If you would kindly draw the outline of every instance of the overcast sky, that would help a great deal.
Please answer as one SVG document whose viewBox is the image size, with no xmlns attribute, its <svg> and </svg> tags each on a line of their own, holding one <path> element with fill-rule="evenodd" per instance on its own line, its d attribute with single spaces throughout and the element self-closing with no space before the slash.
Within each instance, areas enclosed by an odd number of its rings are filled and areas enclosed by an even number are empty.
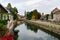
<svg viewBox="0 0 60 40">
<path fill-rule="evenodd" d="M 0 0 L 0 3 L 4 6 L 6 7 L 8 3 L 11 3 L 12 6 L 15 7 L 13 6 L 17 7 L 17 8 L 19 12 L 19 14 L 24 15 L 24 11 L 26 10 L 27 11 L 31 11 L 35 9 L 36 9 L 40 12 L 42 13 L 42 12 L 46 13 L 46 14 L 51 12 L 55 7 L 60 8 L 60 0 Z"/>
</svg>

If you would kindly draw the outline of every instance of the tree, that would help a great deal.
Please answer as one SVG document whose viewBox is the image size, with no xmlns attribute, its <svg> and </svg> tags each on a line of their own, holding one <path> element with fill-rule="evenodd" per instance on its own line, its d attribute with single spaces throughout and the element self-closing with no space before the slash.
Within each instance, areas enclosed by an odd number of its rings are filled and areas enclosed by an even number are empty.
<svg viewBox="0 0 60 40">
<path fill-rule="evenodd" d="M 35 16 L 33 14 L 32 19 L 35 19 Z"/>
<path fill-rule="evenodd" d="M 51 19 L 53 19 L 53 12 L 51 12 Z"/>
<path fill-rule="evenodd" d="M 32 19 L 32 10 L 31 12 L 27 12 L 27 13 L 26 16 L 27 14 L 27 19 L 30 20 Z"/>
<path fill-rule="evenodd" d="M 8 2 L 7 8 L 12 8 L 11 4 L 9 3 Z"/>
<path fill-rule="evenodd" d="M 35 16 L 35 19 L 39 18 L 38 17 L 38 15 L 37 17 L 38 13 L 36 9 L 32 11 L 34 12 L 31 14 Z"/>
<path fill-rule="evenodd" d="M 16 7 L 15 6 L 12 10 L 13 12 L 13 16 L 14 20 L 19 18 L 17 16 L 18 11 Z"/>
<path fill-rule="evenodd" d="M 40 19 L 41 15 L 36 9 L 34 10 L 33 11 L 32 15 L 35 15 L 35 19 Z"/>
<path fill-rule="evenodd" d="M 18 11 L 16 7 L 13 8 L 13 9 L 15 13 L 18 13 Z"/>
<path fill-rule="evenodd" d="M 46 14 L 46 20 L 48 20 L 49 14 Z"/>
<path fill-rule="evenodd" d="M 27 19 L 31 20 L 32 19 L 40 19 L 41 15 L 36 9 L 30 12 L 27 12 L 26 16 L 27 14 Z"/>
<path fill-rule="evenodd" d="M 41 13 L 38 12 L 38 16 L 37 14 L 39 20 L 41 17 Z"/>
<path fill-rule="evenodd" d="M 17 15 L 18 11 L 16 7 L 13 8 L 9 2 L 7 6 L 7 7 L 10 11 L 13 16 L 14 21 L 16 19 L 18 19 Z"/>
</svg>

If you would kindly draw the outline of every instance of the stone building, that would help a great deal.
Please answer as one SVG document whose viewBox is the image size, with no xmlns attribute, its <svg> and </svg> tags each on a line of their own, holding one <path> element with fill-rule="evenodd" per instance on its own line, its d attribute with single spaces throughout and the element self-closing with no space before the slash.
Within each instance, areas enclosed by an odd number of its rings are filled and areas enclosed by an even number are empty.
<svg viewBox="0 0 60 40">
<path fill-rule="evenodd" d="M 45 16 L 43 12 L 40 19 L 42 20 L 45 20 Z"/>
<path fill-rule="evenodd" d="M 60 9 L 56 8 L 52 11 L 53 17 L 53 21 L 60 21 Z"/>
</svg>

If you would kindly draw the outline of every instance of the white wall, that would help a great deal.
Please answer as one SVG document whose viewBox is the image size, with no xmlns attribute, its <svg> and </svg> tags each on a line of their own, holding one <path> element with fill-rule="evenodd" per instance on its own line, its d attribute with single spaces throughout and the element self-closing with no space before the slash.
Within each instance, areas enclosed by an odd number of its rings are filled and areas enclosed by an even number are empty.
<svg viewBox="0 0 60 40">
<path fill-rule="evenodd" d="M 53 16 L 53 20 L 56 21 L 60 21 L 60 14 L 54 14 Z"/>
<path fill-rule="evenodd" d="M 57 15 L 55 14 L 53 14 L 53 20 L 56 20 L 57 19 Z"/>
</svg>

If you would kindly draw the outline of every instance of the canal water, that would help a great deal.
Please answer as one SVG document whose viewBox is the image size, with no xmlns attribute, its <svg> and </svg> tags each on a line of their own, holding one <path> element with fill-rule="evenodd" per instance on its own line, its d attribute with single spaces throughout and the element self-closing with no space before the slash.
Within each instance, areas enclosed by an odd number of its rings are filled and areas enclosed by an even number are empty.
<svg viewBox="0 0 60 40">
<path fill-rule="evenodd" d="M 18 39 L 16 40 L 59 40 L 59 39 L 53 36 L 52 36 L 49 34 L 43 31 L 35 26 L 28 24 L 22 23 L 24 24 L 22 24 L 15 28 L 15 30 L 19 30 L 18 35 Z"/>
</svg>

